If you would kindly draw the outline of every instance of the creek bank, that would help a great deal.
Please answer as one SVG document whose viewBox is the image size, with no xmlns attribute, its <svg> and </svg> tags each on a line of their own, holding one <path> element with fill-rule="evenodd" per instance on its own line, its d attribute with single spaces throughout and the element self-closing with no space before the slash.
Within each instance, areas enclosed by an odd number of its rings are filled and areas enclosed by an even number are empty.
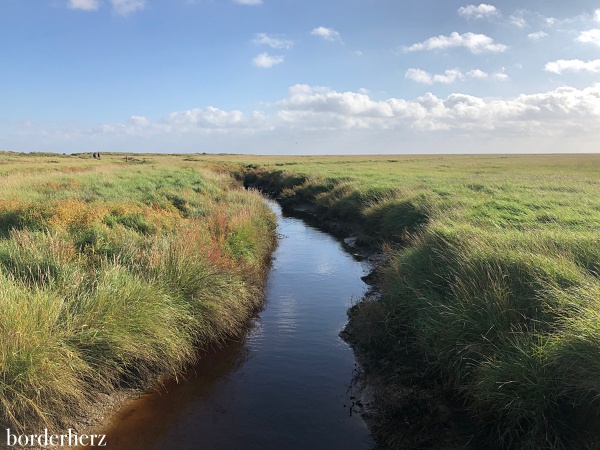
<svg viewBox="0 0 600 450">
<path fill-rule="evenodd" d="M 70 428 L 80 433 L 91 429 L 130 397 L 160 386 L 164 376 L 176 376 L 196 361 L 202 352 L 222 345 L 247 330 L 246 322 L 262 305 L 264 286 L 275 241 L 275 217 L 258 194 L 245 191 L 232 178 L 196 168 L 164 165 L 149 167 L 143 172 L 124 164 L 113 164 L 107 156 L 108 167 L 100 167 L 97 173 L 73 172 L 67 184 L 62 173 L 33 172 L 14 179 L 14 192 L 29 192 L 31 186 L 53 186 L 32 199 L 22 198 L 0 205 L 3 237 L 0 241 L 0 269 L 3 322 L 0 331 L 0 446 L 6 442 L 5 429 L 20 435 L 36 434 L 45 429 L 58 436 Z M 88 197 L 89 190 L 96 192 L 95 197 Z"/>
<path fill-rule="evenodd" d="M 201 443 L 203 447 L 213 449 L 248 448 L 277 449 L 337 448 L 372 449 L 374 444 L 367 427 L 359 413 L 364 402 L 356 384 L 347 385 L 357 368 L 354 353 L 338 336 L 339 330 L 346 321 L 347 300 L 361 297 L 367 287 L 359 278 L 365 273 L 367 264 L 357 261 L 341 249 L 338 241 L 295 218 L 284 216 L 279 218 L 279 244 L 274 254 L 266 291 L 268 300 L 243 340 L 225 349 L 225 357 L 204 367 L 202 363 L 194 368 L 184 383 L 169 385 L 159 395 L 151 394 L 127 405 L 107 430 L 107 437 L 115 450 L 158 449 L 195 449 Z M 153 431 L 142 445 L 131 443 L 131 436 L 148 434 L 147 430 Z M 220 365 L 226 368 L 215 375 L 211 371 Z M 268 203 L 279 212 L 280 208 L 273 202 Z"/>
<path fill-rule="evenodd" d="M 244 181 L 244 187 L 257 189 L 279 203 L 284 213 L 290 216 L 301 218 L 311 225 L 336 237 L 345 249 L 356 258 L 368 260 L 374 269 L 361 279 L 371 287 L 362 299 L 348 310 L 348 322 L 339 335 L 352 347 L 361 368 L 355 377 L 367 385 L 367 394 L 359 400 L 360 411 L 380 449 L 405 449 L 420 448 L 451 449 L 478 448 L 472 437 L 477 431 L 466 410 L 448 386 L 441 381 L 439 374 L 433 373 L 422 355 L 414 349 L 412 332 L 406 327 L 393 353 L 387 348 L 378 345 L 378 333 L 382 330 L 387 319 L 379 303 L 382 288 L 381 269 L 386 263 L 386 252 L 381 250 L 388 245 L 376 229 L 368 227 L 359 215 L 343 219 L 326 207 L 315 202 L 312 196 L 289 194 L 293 183 L 303 180 L 292 180 L 260 171 L 249 172 Z M 394 245 L 401 246 L 406 244 L 405 239 L 399 239 Z M 280 195 L 287 189 L 287 195 Z"/>
</svg>

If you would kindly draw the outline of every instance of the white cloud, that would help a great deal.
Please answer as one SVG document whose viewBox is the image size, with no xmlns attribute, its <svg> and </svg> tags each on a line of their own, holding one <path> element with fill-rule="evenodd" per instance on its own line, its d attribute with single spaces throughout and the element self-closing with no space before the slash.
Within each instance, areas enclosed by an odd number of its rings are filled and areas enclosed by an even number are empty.
<svg viewBox="0 0 600 450">
<path fill-rule="evenodd" d="M 547 26 L 552 27 L 556 25 L 561 26 L 570 26 L 571 29 L 574 24 L 582 23 L 587 24 L 591 22 L 600 22 L 600 9 L 596 9 L 591 13 L 584 13 L 577 15 L 560 19 L 555 18 L 551 17 L 546 17 L 538 13 L 535 13 L 535 16 L 543 18 L 543 23 Z"/>
<path fill-rule="evenodd" d="M 129 119 L 129 123 L 135 126 L 136 126 L 144 127 L 152 125 L 149 119 L 143 116 L 131 116 Z"/>
<path fill-rule="evenodd" d="M 326 40 L 334 42 L 342 42 L 342 40 L 339 32 L 331 28 L 321 26 L 316 28 L 311 31 L 311 35 L 320 37 Z"/>
<path fill-rule="evenodd" d="M 145 8 L 145 0 L 110 0 L 112 7 L 114 12 L 119 15 L 126 16 L 134 12 L 140 11 Z"/>
<path fill-rule="evenodd" d="M 577 59 L 573 60 L 560 60 L 549 62 L 545 65 L 544 70 L 552 73 L 561 74 L 565 71 L 579 72 L 584 71 L 595 73 L 600 73 L 600 59 L 596 60 L 584 61 Z"/>
<path fill-rule="evenodd" d="M 457 81 L 464 80 L 468 78 L 479 80 L 491 79 L 498 81 L 506 81 L 511 78 L 503 72 L 497 72 L 490 74 L 479 69 L 474 69 L 469 71 L 464 74 L 459 70 L 457 69 L 446 70 L 444 74 L 439 74 L 433 75 L 421 69 L 409 68 L 405 74 L 405 77 L 419 83 L 430 85 L 436 83 L 451 84 Z"/>
<path fill-rule="evenodd" d="M 253 43 L 257 45 L 267 45 L 272 48 L 279 49 L 288 49 L 292 48 L 293 44 L 292 40 L 285 39 L 281 37 L 270 35 L 266 33 L 257 33 L 253 39 Z"/>
<path fill-rule="evenodd" d="M 243 125 L 244 119 L 244 114 L 240 111 L 236 110 L 230 111 L 225 111 L 215 107 L 210 106 L 204 109 L 197 108 L 180 112 L 171 113 L 163 123 L 168 126 L 180 130 L 188 131 L 191 129 L 212 129 L 235 128 Z"/>
<path fill-rule="evenodd" d="M 566 87 L 544 93 L 520 96 L 514 99 L 488 100 L 464 94 L 452 94 L 445 99 L 441 99 L 430 93 L 412 100 L 392 98 L 384 101 L 373 101 L 367 95 L 351 92 L 337 92 L 327 88 L 302 85 L 293 86 L 287 99 L 277 103 L 277 116 L 288 126 L 319 129 L 426 130 L 458 130 L 488 132 L 497 132 L 498 137 L 504 138 L 507 134 L 559 135 L 574 130 L 596 131 L 600 122 L 600 84 L 582 90 Z"/>
<path fill-rule="evenodd" d="M 260 54 L 254 58 L 253 57 L 252 63 L 254 66 L 262 68 L 269 68 L 275 65 L 282 63 L 284 60 L 284 56 L 278 55 L 272 56 L 265 52 Z"/>
<path fill-rule="evenodd" d="M 157 121 L 153 121 L 143 116 L 131 116 L 125 124 L 105 124 L 100 127 L 103 132 L 118 133 L 139 136 L 152 137 L 152 136 L 195 133 L 210 134 L 253 133 L 257 131 L 266 130 L 270 125 L 265 123 L 265 113 L 258 111 L 253 111 L 250 115 L 238 110 L 227 111 L 211 106 L 204 108 L 195 108 L 171 113 L 167 116 Z"/>
<path fill-rule="evenodd" d="M 510 24 L 519 28 L 525 28 L 528 24 L 524 16 L 525 11 L 519 11 L 518 13 L 509 17 L 509 22 Z"/>
<path fill-rule="evenodd" d="M 474 69 L 467 72 L 466 75 L 471 78 L 478 79 L 486 79 L 490 76 L 489 75 L 488 73 L 479 69 Z"/>
<path fill-rule="evenodd" d="M 600 135 L 600 83 L 584 89 L 562 87 L 552 91 L 507 98 L 489 99 L 455 92 L 444 98 L 428 93 L 413 99 L 393 98 L 374 101 L 367 90 L 339 92 L 326 87 L 303 85 L 291 86 L 285 98 L 268 106 L 270 112 L 256 111 L 223 110 L 213 106 L 174 112 L 157 121 L 143 116 L 131 116 L 126 122 L 104 124 L 93 127 L 63 126 L 21 123 L 0 123 L 3 147 L 21 149 L 25 146 L 36 151 L 94 151 L 101 147 L 124 152 L 136 147 L 142 151 L 198 152 L 207 151 L 250 152 L 350 153 L 447 152 L 575 152 L 596 151 Z"/>
<path fill-rule="evenodd" d="M 69 0 L 68 4 L 68 8 L 73 9 L 88 11 L 94 11 L 98 10 L 100 5 L 98 0 Z"/>
<path fill-rule="evenodd" d="M 432 75 L 422 69 L 410 68 L 405 74 L 405 78 L 410 79 L 416 82 L 426 84 L 432 84 Z"/>
<path fill-rule="evenodd" d="M 420 69 L 411 68 L 406 71 L 405 77 L 419 83 L 427 84 L 429 85 L 435 83 L 451 84 L 458 80 L 464 79 L 464 75 L 457 69 L 446 70 L 444 74 L 437 74 L 433 75 L 425 71 Z"/>
<path fill-rule="evenodd" d="M 576 40 L 577 41 L 583 43 L 590 43 L 600 47 L 600 29 L 590 29 L 592 30 L 585 31 L 581 33 L 580 34 Z"/>
<path fill-rule="evenodd" d="M 331 114 L 339 116 L 342 122 L 344 117 L 349 118 L 350 122 L 356 123 L 353 118 L 357 117 L 370 118 L 379 118 L 392 117 L 393 113 L 392 108 L 387 103 L 374 101 L 365 93 L 347 92 L 337 92 L 325 87 L 313 86 L 302 84 L 298 84 L 289 88 L 289 93 L 288 98 L 277 103 L 280 113 L 288 114 L 292 112 L 310 112 L 320 114 Z"/>
<path fill-rule="evenodd" d="M 493 5 L 485 4 L 480 4 L 477 6 L 473 5 L 469 5 L 462 7 L 458 8 L 458 14 L 462 17 L 464 17 L 468 19 L 473 18 L 478 19 L 494 17 L 499 15 L 498 11 Z"/>
<path fill-rule="evenodd" d="M 543 38 L 548 36 L 548 33 L 547 33 L 543 31 L 539 31 L 537 32 L 531 33 L 527 35 L 528 38 L 532 40 L 539 40 Z"/>
<path fill-rule="evenodd" d="M 462 34 L 453 31 L 449 36 L 441 35 L 430 38 L 423 42 L 414 44 L 409 47 L 405 48 L 405 51 L 437 50 L 441 50 L 449 48 L 461 47 L 465 47 L 472 53 L 476 54 L 486 52 L 503 52 L 508 48 L 506 45 L 495 43 L 493 39 L 483 34 L 475 34 L 470 32 Z"/>
<path fill-rule="evenodd" d="M 262 0 L 234 0 L 234 3 L 238 3 L 236 4 L 251 6 L 260 5 L 263 3 Z"/>
</svg>

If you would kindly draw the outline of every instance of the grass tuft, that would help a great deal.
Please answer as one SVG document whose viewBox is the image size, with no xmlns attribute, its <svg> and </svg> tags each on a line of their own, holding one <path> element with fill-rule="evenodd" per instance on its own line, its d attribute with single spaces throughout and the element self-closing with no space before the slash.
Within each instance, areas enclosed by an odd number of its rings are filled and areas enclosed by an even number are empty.
<svg viewBox="0 0 600 450">
<path fill-rule="evenodd" d="M 202 165 L 172 157 L 161 157 L 161 168 L 149 166 L 143 171 L 106 154 L 95 167 L 86 168 L 87 159 L 60 161 L 49 168 L 43 158 L 11 161 L 14 175 L 2 185 L 4 200 L 0 202 L 0 311 L 0 424 L 21 433 L 44 428 L 57 431 L 75 426 L 84 410 L 102 393 L 110 393 L 123 387 L 145 388 L 154 385 L 161 374 L 177 374 L 198 357 L 200 350 L 218 346 L 243 332 L 248 319 L 260 305 L 268 261 L 274 244 L 275 219 L 258 194 L 241 190 L 227 175 L 207 171 Z"/>
</svg>

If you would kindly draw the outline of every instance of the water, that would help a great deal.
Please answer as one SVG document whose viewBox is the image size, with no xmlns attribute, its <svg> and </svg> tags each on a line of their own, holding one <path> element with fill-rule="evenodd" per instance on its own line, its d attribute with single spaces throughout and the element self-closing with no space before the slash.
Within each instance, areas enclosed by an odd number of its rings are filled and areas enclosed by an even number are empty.
<svg viewBox="0 0 600 450">
<path fill-rule="evenodd" d="M 244 341 L 232 344 L 226 349 L 210 355 L 199 365 L 184 375 L 186 382 L 171 382 L 159 393 L 145 395 L 127 405 L 119 412 L 106 432 L 110 449 L 174 449 L 241 450 L 346 449 L 372 449 L 374 445 L 367 428 L 359 414 L 352 414 L 353 391 L 351 384 L 357 367 L 350 347 L 337 336 L 347 320 L 346 312 L 351 303 L 363 295 L 367 286 L 359 279 L 368 269 L 344 252 L 336 240 L 294 218 L 282 217 L 277 205 L 270 204 L 278 215 L 280 239 L 268 280 L 266 304 Z"/>
</svg>

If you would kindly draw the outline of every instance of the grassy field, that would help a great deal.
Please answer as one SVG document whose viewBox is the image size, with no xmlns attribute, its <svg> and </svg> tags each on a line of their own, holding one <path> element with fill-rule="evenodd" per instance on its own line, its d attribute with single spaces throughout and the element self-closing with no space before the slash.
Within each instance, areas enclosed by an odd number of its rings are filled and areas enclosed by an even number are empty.
<svg viewBox="0 0 600 450">
<path fill-rule="evenodd" d="M 478 437 L 494 448 L 570 448 L 598 441 L 597 425 L 600 402 L 600 155 L 522 155 L 498 156 L 228 157 L 210 157 L 244 165 L 247 182 L 273 193 L 288 207 L 310 204 L 319 220 L 336 220 L 359 234 L 358 244 L 386 244 L 389 262 L 381 270 L 383 299 L 358 306 L 353 318 L 370 353 L 392 361 L 404 361 L 407 351 L 417 351 L 426 363 L 426 374 L 433 374 L 464 402 L 478 429 Z M 393 420 L 403 420 L 402 405 L 397 405 L 398 413 L 388 412 L 389 424 L 382 424 L 380 438 L 391 443 L 398 442 Z"/>
<path fill-rule="evenodd" d="M 29 431 L 32 427 L 65 428 L 99 392 L 109 392 L 124 386 L 149 386 L 161 372 L 174 374 L 198 356 L 197 349 L 212 346 L 241 331 L 247 318 L 260 304 L 265 265 L 273 245 L 274 219 L 255 193 L 242 191 L 231 176 L 272 193 L 289 209 L 306 205 L 323 224 L 336 223 L 340 229 L 357 234 L 357 245 L 386 248 L 388 262 L 379 269 L 383 298 L 362 303 L 353 309 L 351 324 L 371 360 L 385 362 L 383 370 L 394 375 L 410 355 L 419 355 L 420 377 L 436 380 L 464 404 L 476 427 L 476 441 L 495 448 L 574 448 L 597 442 L 600 405 L 600 155 L 279 157 L 207 155 L 102 155 L 101 161 L 88 156 L 0 154 L 0 425 Z M 398 421 L 407 420 L 405 398 L 388 395 L 378 432 L 379 440 L 394 446 L 407 437 L 398 433 Z"/>
<path fill-rule="evenodd" d="M 81 418 L 81 412 L 101 394 L 125 387 L 144 388 L 156 382 L 160 374 L 177 375 L 183 367 L 195 361 L 201 352 L 243 332 L 249 317 L 260 307 L 267 265 L 274 243 L 275 219 L 258 194 L 243 190 L 229 175 L 209 170 L 210 165 L 182 156 L 153 155 L 131 156 L 102 154 L 102 160 L 86 155 L 25 155 L 3 152 L 0 161 L 0 426 L 25 433 L 66 430 Z"/>
</svg>

